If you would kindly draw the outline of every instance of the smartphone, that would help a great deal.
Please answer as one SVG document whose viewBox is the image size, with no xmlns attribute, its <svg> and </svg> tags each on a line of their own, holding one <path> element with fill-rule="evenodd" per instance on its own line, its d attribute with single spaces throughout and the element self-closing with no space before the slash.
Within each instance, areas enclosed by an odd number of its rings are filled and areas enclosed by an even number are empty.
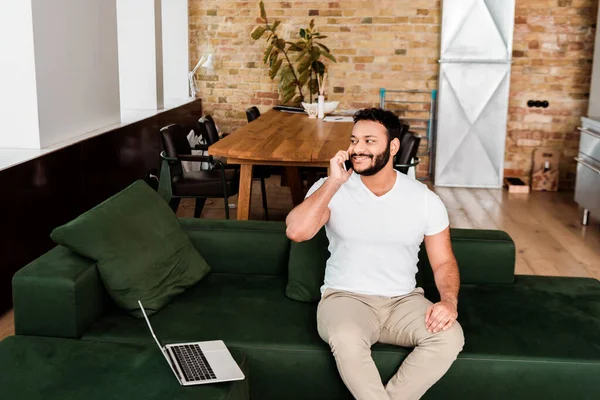
<svg viewBox="0 0 600 400">
<path fill-rule="evenodd" d="M 351 169 L 352 167 L 353 169 L 353 166 L 351 160 L 346 160 L 343 165 L 345 170 L 347 171 Z"/>
</svg>

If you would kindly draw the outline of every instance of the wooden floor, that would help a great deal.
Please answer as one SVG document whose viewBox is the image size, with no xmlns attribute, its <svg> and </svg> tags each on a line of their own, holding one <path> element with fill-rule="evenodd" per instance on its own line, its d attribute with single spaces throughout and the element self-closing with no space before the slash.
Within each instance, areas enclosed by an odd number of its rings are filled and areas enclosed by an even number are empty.
<svg viewBox="0 0 600 400">
<path fill-rule="evenodd" d="M 516 274 L 590 277 L 600 279 L 600 221 L 593 215 L 589 226 L 581 226 L 581 211 L 573 200 L 573 192 L 533 192 L 527 195 L 512 195 L 502 190 L 450 188 L 432 187 L 445 204 L 448 210 L 451 226 L 457 228 L 498 229 L 507 231 L 515 242 L 517 247 Z M 292 207 L 289 188 L 280 186 L 278 176 L 267 180 L 267 192 L 270 219 L 283 221 Z M 203 218 L 220 219 L 224 218 L 224 204 L 222 200 L 208 200 L 202 215 Z M 259 183 L 254 181 L 250 219 L 263 219 L 263 214 Z M 10 311 L 0 318 L 0 340 L 5 337 L 14 334 L 13 315 Z M 182 201 L 177 214 L 181 217 L 193 217 L 194 200 Z M 236 209 L 231 207 L 231 218 L 236 219 Z M 236 198 L 231 197 L 229 202 L 235 206 Z"/>
</svg>

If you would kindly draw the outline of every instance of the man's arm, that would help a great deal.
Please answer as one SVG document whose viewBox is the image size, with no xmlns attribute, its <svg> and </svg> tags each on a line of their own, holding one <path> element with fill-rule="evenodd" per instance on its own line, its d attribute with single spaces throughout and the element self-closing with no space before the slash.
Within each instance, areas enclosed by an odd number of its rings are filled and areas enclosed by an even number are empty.
<svg viewBox="0 0 600 400">
<path fill-rule="evenodd" d="M 331 200 L 341 185 L 341 184 L 328 178 L 323 185 L 303 202 L 291 211 L 286 220 L 287 229 L 286 234 L 290 239 L 296 242 L 302 242 L 310 239 L 329 221 L 330 212 L 328 205 Z"/>
<path fill-rule="evenodd" d="M 434 275 L 435 283 L 438 289 L 441 298 L 440 302 L 431 306 L 426 315 L 426 325 L 428 330 L 433 333 L 448 329 L 455 323 L 457 316 L 458 295 L 460 284 L 459 269 L 451 247 L 450 232 L 448 227 L 437 235 L 425 236 L 425 244 L 429 261 Z"/>
<path fill-rule="evenodd" d="M 349 158 L 347 151 L 339 151 L 334 158 L 330 159 L 330 176 L 321 187 L 290 212 L 286 219 L 286 236 L 297 243 L 311 239 L 327 222 L 330 216 L 329 203 L 342 184 L 346 182 L 351 174 L 351 171 L 345 171 L 340 165 Z"/>
</svg>

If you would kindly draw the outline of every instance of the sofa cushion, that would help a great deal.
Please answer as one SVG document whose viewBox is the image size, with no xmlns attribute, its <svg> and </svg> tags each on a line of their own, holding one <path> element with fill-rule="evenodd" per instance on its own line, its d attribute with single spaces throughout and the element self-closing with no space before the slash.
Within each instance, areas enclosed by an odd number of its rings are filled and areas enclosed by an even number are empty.
<svg viewBox="0 0 600 400">
<path fill-rule="evenodd" d="M 246 376 L 244 380 L 224 383 L 186 387 L 179 385 L 162 354 L 156 345 L 147 345 L 87 341 L 27 336 L 12 336 L 0 342 L 0 384 L 3 399 L 34 400 L 67 400 L 71 399 L 102 400 L 138 399 L 151 400 L 176 399 L 181 400 L 191 399 L 214 400 L 248 400 L 249 368 L 247 356 L 239 350 L 232 349 L 231 354 Z"/>
<path fill-rule="evenodd" d="M 594 279 L 580 278 L 517 276 L 514 285 L 467 285 L 461 289 L 459 301 L 459 320 L 465 333 L 466 341 L 461 357 L 472 357 L 516 359 L 600 360 L 597 334 L 600 330 L 600 282 Z M 222 339 L 230 346 L 329 351 L 328 347 L 318 336 L 316 325 L 316 304 L 303 303 L 288 299 L 284 294 L 286 283 L 283 277 L 252 275 L 222 274 L 211 273 L 195 287 L 188 290 L 151 318 L 155 332 L 164 342 Z M 119 309 L 113 309 L 94 324 L 83 338 L 137 342 L 151 342 L 152 338 L 144 322 L 131 318 Z M 408 351 L 399 347 L 377 344 L 374 349 L 392 349 L 403 352 Z M 437 293 L 429 291 L 425 294 L 434 302 Z"/>
<path fill-rule="evenodd" d="M 440 397 L 442 393 L 473 390 L 472 398 L 483 397 L 500 377 L 509 387 L 499 384 L 500 393 L 520 392 L 519 388 L 533 385 L 532 393 L 556 393 L 565 388 L 565 381 L 578 382 L 600 372 L 600 348 L 597 337 L 600 327 L 600 283 L 595 279 L 517 276 L 513 285 L 466 285 L 460 290 L 459 319 L 466 336 L 465 348 L 445 379 L 431 390 Z M 196 286 L 187 291 L 151 318 L 155 332 L 164 343 L 187 341 L 223 339 L 228 346 L 241 348 L 251 357 L 251 396 L 263 399 L 349 398 L 339 377 L 329 347 L 318 336 L 316 325 L 316 305 L 292 300 L 285 296 L 286 278 L 271 276 L 211 273 Z M 121 310 L 113 309 L 98 320 L 84 336 L 83 340 L 93 340 L 152 343 L 152 338 L 144 322 L 133 319 Z M 384 380 L 389 379 L 411 349 L 377 343 L 371 351 Z M 464 376 L 476 377 L 478 384 L 465 390 L 458 382 L 464 382 Z M 311 385 L 307 388 L 304 380 L 298 378 L 299 370 L 306 372 L 308 367 Z M 577 393 L 593 393 L 594 386 L 577 386 Z M 435 302 L 436 291 L 432 290 L 426 294 Z"/>
<path fill-rule="evenodd" d="M 515 261 L 516 254 L 514 241 L 505 231 L 495 230 L 458 229 L 450 228 L 452 248 L 459 265 L 461 284 L 513 284 Z M 424 244 L 419 251 L 418 275 L 417 280 L 425 284 L 435 282 Z"/>
<path fill-rule="evenodd" d="M 330 255 L 328 248 L 329 243 L 324 227 L 311 240 L 298 243 L 292 242 L 290 248 L 290 254 L 288 266 L 288 280 L 286 288 L 286 296 L 291 299 L 306 302 L 318 302 L 321 297 L 320 287 L 323 285 L 326 263 Z"/>
<path fill-rule="evenodd" d="M 197 285 L 187 291 L 150 318 L 155 333 L 163 342 L 170 343 L 177 341 L 223 340 L 227 345 L 240 346 L 280 347 L 319 349 L 328 349 L 316 333 L 316 305 L 303 303 L 287 299 L 284 294 L 286 278 L 278 276 L 211 273 Z M 153 340 L 144 322 L 130 317 L 120 309 L 113 308 L 97 321 L 82 338 L 87 339 L 149 343 Z"/>
<path fill-rule="evenodd" d="M 285 234 L 286 227 L 284 222 L 276 221 L 255 221 L 217 220 L 193 218 L 181 218 L 179 222 L 190 238 L 192 242 L 209 264 L 212 272 L 247 274 L 274 275 L 287 275 L 287 268 L 289 256 L 290 241 Z"/>
<path fill-rule="evenodd" d="M 485 283 L 502 284 L 509 284 L 513 282 L 515 257 L 515 244 L 506 232 L 493 230 L 450 229 L 451 235 L 452 247 L 460 269 L 461 284 L 481 284 Z M 292 242 L 290 249 L 290 255 L 288 265 L 288 284 L 286 288 L 286 295 L 292 299 L 305 302 L 318 302 L 321 297 L 320 289 L 324 281 L 326 263 L 330 255 L 328 248 L 329 244 L 324 227 L 310 240 L 299 243 Z M 429 263 L 425 246 L 421 245 L 418 258 L 417 286 L 423 286 L 434 282 L 433 272 Z"/>
<path fill-rule="evenodd" d="M 108 292 L 117 304 L 135 316 L 142 316 L 136 301 L 141 300 L 149 315 L 159 310 L 187 288 L 194 285 L 211 270 L 208 265 L 192 244 L 188 236 L 181 227 L 175 215 L 162 198 L 144 182 L 140 180 L 67 224 L 57 228 L 50 234 L 53 240 L 79 254 L 97 261 L 98 270 Z"/>
</svg>

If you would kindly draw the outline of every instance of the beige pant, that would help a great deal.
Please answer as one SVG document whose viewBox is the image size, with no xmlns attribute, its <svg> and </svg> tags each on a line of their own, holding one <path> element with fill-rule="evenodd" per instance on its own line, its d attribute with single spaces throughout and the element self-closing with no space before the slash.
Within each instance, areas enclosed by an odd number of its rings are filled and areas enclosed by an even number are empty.
<svg viewBox="0 0 600 400">
<path fill-rule="evenodd" d="M 457 322 L 450 329 L 433 334 L 427 331 L 425 323 L 425 315 L 428 308 L 432 303 L 423 296 L 423 289 L 418 288 L 407 295 L 394 298 L 362 295 L 349 292 L 328 289 L 324 292 L 317 311 L 318 330 L 321 338 L 330 345 L 343 381 L 355 398 L 360 400 L 403 399 L 418 399 L 436 382 L 446 373 L 465 344 L 462 329 Z M 380 375 L 372 358 L 370 348 L 376 342 L 415 348 L 402 364 L 395 376 L 384 387 Z"/>
</svg>

